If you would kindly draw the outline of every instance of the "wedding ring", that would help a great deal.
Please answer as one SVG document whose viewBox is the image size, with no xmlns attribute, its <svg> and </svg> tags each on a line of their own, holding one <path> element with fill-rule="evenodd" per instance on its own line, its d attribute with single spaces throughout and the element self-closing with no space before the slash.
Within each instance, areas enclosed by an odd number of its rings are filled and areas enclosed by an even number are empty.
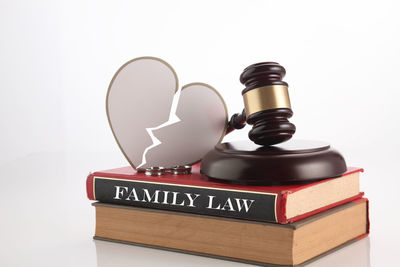
<svg viewBox="0 0 400 267">
<path fill-rule="evenodd" d="M 170 171 L 171 171 L 172 174 L 190 174 L 191 172 L 191 166 L 185 165 L 181 166 L 176 166 L 172 167 Z"/>
<path fill-rule="evenodd" d="M 146 175 L 151 176 L 155 176 L 164 175 L 166 173 L 166 169 L 163 167 L 148 167 L 150 168 L 146 168 L 145 173 Z"/>
</svg>

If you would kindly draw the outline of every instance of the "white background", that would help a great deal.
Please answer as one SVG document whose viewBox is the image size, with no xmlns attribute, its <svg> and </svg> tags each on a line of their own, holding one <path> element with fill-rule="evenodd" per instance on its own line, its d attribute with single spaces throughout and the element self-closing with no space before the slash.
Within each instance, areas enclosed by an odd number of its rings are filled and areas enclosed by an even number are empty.
<svg viewBox="0 0 400 267">
<path fill-rule="evenodd" d="M 191 82 L 205 82 L 215 87 L 225 99 L 230 115 L 243 109 L 239 76 L 245 66 L 262 61 L 277 61 L 286 68 L 294 116 L 292 120 L 297 126 L 296 138 L 326 140 L 341 151 L 350 165 L 365 167 L 362 177 L 362 189 L 370 200 L 371 229 L 370 242 L 371 266 L 395 266 L 399 251 L 399 178 L 398 171 L 400 143 L 399 138 L 400 5 L 395 1 L 126 1 L 2 1 L 0 5 L 0 143 L 1 219 L 0 266 L 55 266 L 96 266 L 96 244 L 91 239 L 94 228 L 94 212 L 85 194 L 85 179 L 89 171 L 128 165 L 113 138 L 105 114 L 105 95 L 112 76 L 123 63 L 133 58 L 146 55 L 162 57 L 176 69 L 181 86 Z M 160 266 L 164 263 L 185 266 L 229 266 L 233 263 L 197 257 L 136 248 L 120 256 L 133 265 L 139 254 L 148 253 L 148 257 L 140 257 L 141 263 L 151 266 Z M 226 140 L 247 138 L 247 129 L 230 134 Z M 346 266 L 346 260 L 332 265 Z"/>
</svg>

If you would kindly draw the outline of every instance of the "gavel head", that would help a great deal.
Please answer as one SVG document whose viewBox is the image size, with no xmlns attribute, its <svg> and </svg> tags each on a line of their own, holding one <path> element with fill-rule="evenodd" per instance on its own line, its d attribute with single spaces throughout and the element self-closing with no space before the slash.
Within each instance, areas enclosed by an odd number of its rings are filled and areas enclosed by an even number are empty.
<svg viewBox="0 0 400 267">
<path fill-rule="evenodd" d="M 286 73 L 285 69 L 277 63 L 273 62 L 263 62 L 251 65 L 244 70 L 240 77 L 240 82 L 246 86 L 242 93 L 244 101 L 247 123 L 253 125 L 249 133 L 249 138 L 255 143 L 261 145 L 271 145 L 280 143 L 290 139 L 296 130 L 295 125 L 287 121 L 293 114 L 291 108 L 288 90 L 288 84 L 282 80 Z"/>
</svg>

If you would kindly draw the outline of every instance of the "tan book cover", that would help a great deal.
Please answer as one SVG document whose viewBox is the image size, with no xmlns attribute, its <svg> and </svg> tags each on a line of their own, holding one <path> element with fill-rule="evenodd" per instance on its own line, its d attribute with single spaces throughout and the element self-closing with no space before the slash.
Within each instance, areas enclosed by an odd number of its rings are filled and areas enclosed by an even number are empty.
<svg viewBox="0 0 400 267">
<path fill-rule="evenodd" d="M 363 198 L 320 213 L 297 222 L 285 225 L 265 222 L 259 222 L 178 212 L 99 203 L 92 204 L 96 207 L 96 226 L 95 239 L 99 239 L 141 245 L 182 252 L 262 265 L 294 266 L 306 263 L 345 244 L 361 238 L 367 235 L 369 231 L 368 210 L 368 200 Z"/>
</svg>

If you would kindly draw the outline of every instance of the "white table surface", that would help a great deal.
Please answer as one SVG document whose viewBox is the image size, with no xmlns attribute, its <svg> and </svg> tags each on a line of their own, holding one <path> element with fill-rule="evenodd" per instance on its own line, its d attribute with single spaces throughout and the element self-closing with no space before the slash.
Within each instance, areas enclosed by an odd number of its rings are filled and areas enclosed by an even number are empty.
<svg viewBox="0 0 400 267">
<path fill-rule="evenodd" d="M 2 213 L 0 223 L 2 230 L 0 248 L 1 253 L 0 266 L 96 266 L 100 267 L 117 266 L 121 267 L 128 266 L 250 266 L 244 264 L 153 249 L 93 240 L 95 221 L 94 209 L 86 197 L 85 184 L 86 176 L 90 170 L 98 169 L 102 166 L 108 167 L 121 159 L 107 157 L 107 153 L 89 153 L 68 151 L 70 152 L 45 152 L 33 154 L 1 166 L 0 171 L 1 179 L 8 183 L 2 183 L 1 206 Z M 367 238 L 359 241 L 310 264 L 309 266 L 347 266 L 356 267 L 379 266 L 395 266 L 397 255 L 400 251 L 398 243 L 398 222 L 390 220 L 390 212 L 395 211 L 390 207 L 385 207 L 384 198 L 375 194 L 371 202 L 371 235 Z"/>
</svg>

